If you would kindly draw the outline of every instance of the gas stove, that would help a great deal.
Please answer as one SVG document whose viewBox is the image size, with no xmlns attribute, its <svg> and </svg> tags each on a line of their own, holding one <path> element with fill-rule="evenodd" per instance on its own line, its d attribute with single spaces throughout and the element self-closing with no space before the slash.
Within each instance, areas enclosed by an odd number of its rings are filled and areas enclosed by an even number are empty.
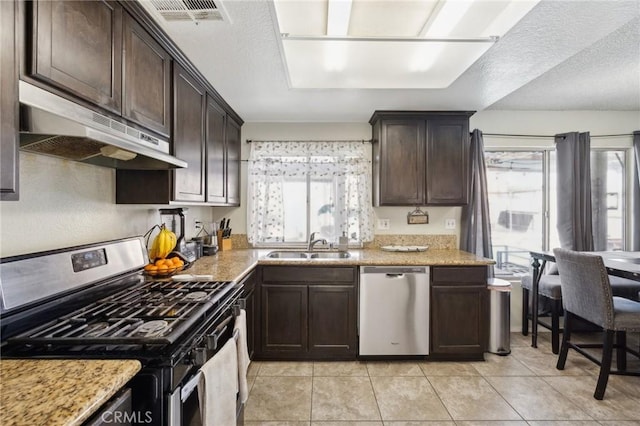
<svg viewBox="0 0 640 426">
<path fill-rule="evenodd" d="M 159 425 L 186 425 L 194 415 L 193 391 L 199 368 L 218 351 L 226 340 L 232 338 L 233 320 L 243 305 L 241 286 L 234 282 L 218 281 L 192 281 L 150 280 L 142 274 L 147 261 L 145 244 L 141 237 L 130 238 L 0 259 L 0 310 L 3 358 L 139 359 L 144 367 L 130 383 L 135 410 Z"/>
<path fill-rule="evenodd" d="M 235 287 L 233 282 L 170 282 L 155 281 L 141 283 L 132 288 L 127 288 L 99 300 L 18 335 L 7 340 L 11 343 L 23 343 L 33 345 L 40 343 L 51 345 L 75 344 L 90 345 L 106 344 L 133 345 L 165 345 L 174 343 L 199 320 L 212 310 L 224 303 L 224 296 Z"/>
</svg>

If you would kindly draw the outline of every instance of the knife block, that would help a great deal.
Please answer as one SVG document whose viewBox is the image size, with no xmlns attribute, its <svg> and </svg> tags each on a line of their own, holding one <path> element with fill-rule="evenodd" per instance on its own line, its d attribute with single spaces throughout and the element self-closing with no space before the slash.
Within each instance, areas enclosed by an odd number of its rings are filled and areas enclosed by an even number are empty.
<svg viewBox="0 0 640 426">
<path fill-rule="evenodd" d="M 217 230 L 218 249 L 222 251 L 231 250 L 232 248 L 232 240 L 229 238 L 222 238 L 223 232 L 222 230 Z"/>
</svg>

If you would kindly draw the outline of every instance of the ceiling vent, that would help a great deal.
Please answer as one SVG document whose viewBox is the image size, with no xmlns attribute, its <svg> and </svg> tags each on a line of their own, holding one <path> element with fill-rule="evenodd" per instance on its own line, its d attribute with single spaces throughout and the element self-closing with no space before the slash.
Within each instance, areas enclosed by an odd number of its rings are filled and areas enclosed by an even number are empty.
<svg viewBox="0 0 640 426">
<path fill-rule="evenodd" d="M 150 2 L 160 15 L 168 21 L 192 21 L 197 24 L 201 21 L 222 21 L 231 23 L 229 16 L 220 1 L 206 0 L 150 0 Z"/>
</svg>

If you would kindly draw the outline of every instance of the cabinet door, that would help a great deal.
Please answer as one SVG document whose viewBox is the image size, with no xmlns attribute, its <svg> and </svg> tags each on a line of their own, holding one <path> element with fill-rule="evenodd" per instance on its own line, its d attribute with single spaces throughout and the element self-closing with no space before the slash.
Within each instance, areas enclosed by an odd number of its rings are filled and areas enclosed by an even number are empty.
<svg viewBox="0 0 640 426">
<path fill-rule="evenodd" d="M 204 127 L 206 96 L 204 88 L 200 86 L 194 78 L 178 65 L 174 65 L 174 120 L 173 145 L 174 155 L 188 163 L 187 168 L 174 170 L 174 201 L 186 201 L 203 202 L 205 198 L 205 190 Z"/>
<path fill-rule="evenodd" d="M 309 285 L 309 351 L 311 356 L 315 358 L 342 358 L 346 359 L 355 357 L 357 350 L 356 311 L 355 286 L 321 285 Z"/>
<path fill-rule="evenodd" d="M 33 3 L 33 46 L 31 75 L 64 90 L 119 114 L 121 110 L 121 83 L 122 69 L 121 65 L 122 37 L 122 7 L 115 2 L 99 1 L 59 1 L 41 0 Z"/>
<path fill-rule="evenodd" d="M 171 59 L 168 53 L 131 17 L 125 13 L 124 20 L 123 84 L 124 116 L 128 119 L 168 137 L 170 133 L 170 71 Z"/>
<path fill-rule="evenodd" d="M 226 173 L 227 175 L 226 160 L 225 125 L 226 113 L 212 98 L 207 96 L 206 149 L 207 166 L 206 170 L 207 178 L 207 202 L 224 204 L 226 201 L 227 189 L 226 182 L 227 184 Z"/>
<path fill-rule="evenodd" d="M 18 148 L 19 144 L 18 135 L 18 76 L 17 53 L 15 37 L 15 17 L 16 13 L 15 8 L 17 2 L 11 1 L 0 1 L 0 40 L 2 40 L 2 47 L 0 51 L 0 108 L 0 200 L 18 200 L 19 160 Z"/>
<path fill-rule="evenodd" d="M 227 169 L 227 205 L 240 206 L 240 169 L 241 139 L 241 126 L 231 117 L 227 115 L 225 137 L 226 141 L 227 157 L 226 165 Z"/>
<path fill-rule="evenodd" d="M 261 290 L 261 354 L 266 357 L 297 358 L 302 358 L 306 356 L 308 345 L 308 334 L 307 330 L 308 324 L 307 285 L 295 285 L 262 285 Z"/>
<path fill-rule="evenodd" d="M 486 327 L 488 321 L 486 307 L 487 289 L 475 286 L 433 286 L 432 291 L 432 351 L 435 355 L 439 353 L 450 354 L 482 354 L 486 349 L 487 338 Z"/>
<path fill-rule="evenodd" d="M 488 305 L 488 291 L 486 285 L 486 267 L 432 267 L 431 313 L 432 347 L 432 354 L 442 354 L 468 356 L 478 358 L 482 358 L 488 343 L 489 312 Z"/>
<path fill-rule="evenodd" d="M 428 120 L 427 125 L 426 172 L 426 205 L 459 205 L 468 203 L 469 157 L 470 140 L 467 117 L 459 118 L 437 118 Z"/>
<path fill-rule="evenodd" d="M 381 127 L 380 144 L 379 205 L 419 205 L 424 204 L 424 187 L 425 183 L 424 162 L 424 147 L 425 125 L 423 120 L 383 120 Z"/>
</svg>

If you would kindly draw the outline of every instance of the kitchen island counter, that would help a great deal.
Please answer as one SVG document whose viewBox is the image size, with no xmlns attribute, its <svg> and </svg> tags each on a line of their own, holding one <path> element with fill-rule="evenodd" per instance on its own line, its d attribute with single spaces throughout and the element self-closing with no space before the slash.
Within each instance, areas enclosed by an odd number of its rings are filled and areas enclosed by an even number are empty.
<svg viewBox="0 0 640 426">
<path fill-rule="evenodd" d="M 14 425 L 78 425 L 85 421 L 126 384 L 141 368 L 140 362 L 135 360 L 64 360 L 2 359 L 0 363 L 0 423 L 5 426 Z"/>
</svg>

